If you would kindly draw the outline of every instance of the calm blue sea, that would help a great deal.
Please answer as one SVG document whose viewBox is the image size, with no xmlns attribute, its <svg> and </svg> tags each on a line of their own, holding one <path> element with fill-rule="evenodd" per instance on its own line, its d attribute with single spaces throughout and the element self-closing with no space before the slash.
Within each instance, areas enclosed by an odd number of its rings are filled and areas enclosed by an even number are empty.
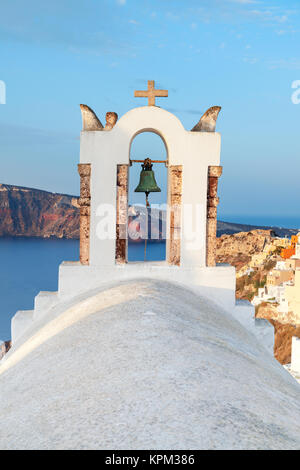
<svg viewBox="0 0 300 470">
<path fill-rule="evenodd" d="M 58 267 L 61 262 L 65 260 L 69 261 L 78 260 L 79 254 L 79 240 L 47 239 L 25 238 L 0 238 L 0 341 L 10 339 L 10 320 L 17 310 L 23 310 L 32 309 L 34 305 L 34 298 L 37 293 L 42 290 L 56 291 L 58 287 Z M 165 258 L 165 243 L 149 243 L 147 250 L 147 260 L 159 260 Z M 129 261 L 144 260 L 144 244 L 130 245 L 128 252 Z"/>
<path fill-rule="evenodd" d="M 148 241 L 146 251 L 146 260 L 151 261 L 157 261 L 165 259 L 166 251 L 166 242 L 154 243 L 149 243 Z M 138 244 L 130 243 L 128 247 L 128 262 L 139 261 L 144 261 L 144 254 L 145 248 L 144 241 Z"/>
<path fill-rule="evenodd" d="M 272 226 L 284 228 L 300 229 L 300 215 L 289 216 L 267 215 L 269 214 L 265 215 L 219 215 L 218 217 L 220 220 L 235 223 L 254 225 L 263 226 Z"/>
</svg>

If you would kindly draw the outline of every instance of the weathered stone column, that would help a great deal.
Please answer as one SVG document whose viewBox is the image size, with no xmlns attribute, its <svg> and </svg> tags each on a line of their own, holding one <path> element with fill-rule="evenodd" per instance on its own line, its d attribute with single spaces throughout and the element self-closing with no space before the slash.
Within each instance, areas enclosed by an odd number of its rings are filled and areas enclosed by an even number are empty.
<svg viewBox="0 0 300 470">
<path fill-rule="evenodd" d="M 181 215 L 182 193 L 182 165 L 174 165 L 169 168 L 170 196 L 170 237 L 168 259 L 168 263 L 172 265 L 180 265 L 181 236 Z"/>
<path fill-rule="evenodd" d="M 78 164 L 78 170 L 80 177 L 80 197 L 79 201 L 80 209 L 80 260 L 81 264 L 87 265 L 89 264 L 90 246 L 90 201 L 91 197 L 90 192 L 90 186 L 91 164 Z"/>
<path fill-rule="evenodd" d="M 117 165 L 117 185 L 116 218 L 116 262 L 121 264 L 126 263 L 127 259 L 128 229 L 128 165 L 124 164 L 125 165 Z"/>
<path fill-rule="evenodd" d="M 207 229 L 206 252 L 206 262 L 207 266 L 216 266 L 216 247 L 217 225 L 217 207 L 219 203 L 219 199 L 217 195 L 218 183 L 218 179 L 222 173 L 222 166 L 208 166 L 208 178 L 207 201 Z"/>
</svg>

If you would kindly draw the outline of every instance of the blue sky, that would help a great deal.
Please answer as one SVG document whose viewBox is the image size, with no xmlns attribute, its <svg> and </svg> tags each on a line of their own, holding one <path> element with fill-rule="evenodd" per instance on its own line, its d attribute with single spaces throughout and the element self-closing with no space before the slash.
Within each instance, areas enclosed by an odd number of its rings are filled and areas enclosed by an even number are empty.
<svg viewBox="0 0 300 470">
<path fill-rule="evenodd" d="M 169 89 L 169 98 L 158 99 L 157 104 L 175 113 L 187 129 L 192 128 L 205 110 L 212 105 L 223 106 L 216 129 L 222 133 L 222 161 L 224 172 L 220 182 L 220 216 L 247 215 L 296 216 L 299 212 L 300 138 L 300 106 L 291 102 L 293 80 L 300 80 L 300 5 L 298 1 L 212 0 L 84 0 L 40 2 L 36 0 L 2 0 L 0 22 L 0 80 L 5 81 L 7 89 L 6 104 L 0 106 L 0 182 L 35 187 L 53 191 L 79 194 L 79 180 L 76 167 L 79 156 L 79 134 L 81 127 L 80 103 L 91 105 L 103 123 L 106 111 L 116 111 L 120 116 L 133 107 L 146 104 L 146 100 L 133 98 L 134 89 L 146 89 L 148 79 L 154 79 L 157 86 Z M 146 138 L 135 145 L 135 156 L 142 156 L 146 153 L 161 155 L 161 144 Z"/>
</svg>

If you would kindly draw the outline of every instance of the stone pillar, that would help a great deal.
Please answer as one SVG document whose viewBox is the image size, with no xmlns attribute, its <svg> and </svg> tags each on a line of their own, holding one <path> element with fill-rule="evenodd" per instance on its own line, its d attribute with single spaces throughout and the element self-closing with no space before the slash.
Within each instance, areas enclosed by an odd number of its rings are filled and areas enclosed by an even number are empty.
<svg viewBox="0 0 300 470">
<path fill-rule="evenodd" d="M 91 168 L 91 164 L 78 164 L 78 170 L 80 177 L 80 197 L 79 201 L 80 209 L 80 260 L 81 264 L 85 265 L 89 265 L 90 239 L 90 198 L 91 200 L 90 191 L 90 184 Z"/>
<path fill-rule="evenodd" d="M 181 235 L 181 215 L 182 193 L 182 165 L 174 165 L 169 167 L 170 200 L 170 237 L 168 259 L 168 264 L 180 266 Z"/>
<path fill-rule="evenodd" d="M 116 213 L 116 253 L 115 258 L 117 263 L 121 264 L 126 263 L 127 259 L 128 228 L 128 165 L 124 164 L 125 165 L 117 165 L 117 190 Z"/>
<path fill-rule="evenodd" d="M 217 195 L 218 179 L 222 173 L 222 166 L 208 166 L 208 178 L 207 201 L 207 229 L 206 252 L 206 266 L 216 266 L 216 247 L 217 225 L 217 207 L 219 203 L 219 199 Z"/>
</svg>

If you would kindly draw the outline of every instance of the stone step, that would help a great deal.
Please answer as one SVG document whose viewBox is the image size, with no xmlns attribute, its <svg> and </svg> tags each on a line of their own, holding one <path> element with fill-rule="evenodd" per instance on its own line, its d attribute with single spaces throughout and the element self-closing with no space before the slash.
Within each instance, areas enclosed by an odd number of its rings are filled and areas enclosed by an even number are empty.
<svg viewBox="0 0 300 470">
<path fill-rule="evenodd" d="M 35 297 L 34 302 L 34 320 L 41 317 L 48 312 L 48 311 L 58 300 L 58 292 L 50 291 L 40 291 L 38 295 Z"/>
<path fill-rule="evenodd" d="M 237 299 L 236 302 L 235 307 L 231 313 L 247 330 L 254 334 L 258 341 L 273 355 L 274 341 L 274 328 L 267 320 L 255 318 L 255 308 L 249 301 Z"/>
</svg>

